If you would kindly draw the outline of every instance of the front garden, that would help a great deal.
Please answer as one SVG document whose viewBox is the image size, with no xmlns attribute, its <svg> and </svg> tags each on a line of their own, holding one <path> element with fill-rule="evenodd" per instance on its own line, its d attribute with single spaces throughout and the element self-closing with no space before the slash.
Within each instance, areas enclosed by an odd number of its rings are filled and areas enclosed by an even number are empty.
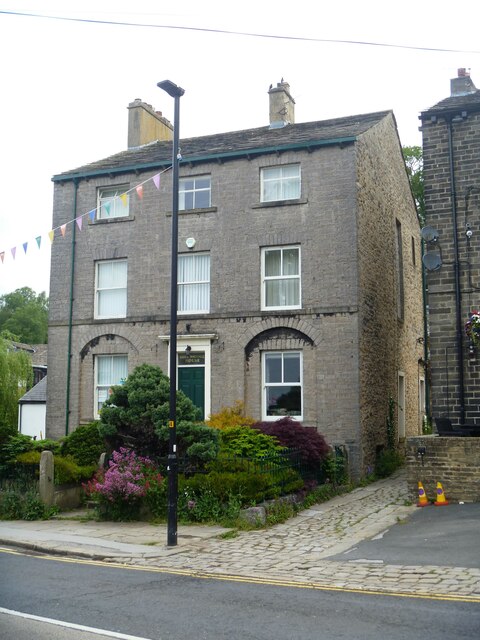
<svg viewBox="0 0 480 640">
<path fill-rule="evenodd" d="M 347 462 L 342 450 L 331 448 L 317 431 L 287 417 L 271 422 L 258 422 L 244 414 L 241 403 L 212 415 L 207 422 L 199 422 L 197 409 L 180 390 L 177 401 L 178 519 L 180 523 L 213 522 L 232 527 L 245 527 L 244 508 L 266 504 L 267 524 L 284 520 L 300 509 L 348 490 Z M 94 508 L 94 517 L 118 521 L 145 519 L 155 522 L 165 521 L 167 510 L 167 461 L 169 442 L 169 379 L 158 367 L 143 365 L 134 370 L 123 385 L 115 387 L 102 410 L 100 421 L 79 427 L 70 435 L 59 441 L 35 441 L 18 434 L 0 444 L 0 518 L 49 518 L 57 509 L 43 505 L 39 500 L 35 484 L 41 452 L 48 449 L 54 453 L 55 484 L 82 483 L 86 502 Z M 30 483 L 21 487 L 19 483 L 22 474 L 30 477 Z M 99 468 L 98 461 L 102 452 L 106 452 L 106 463 Z"/>
</svg>

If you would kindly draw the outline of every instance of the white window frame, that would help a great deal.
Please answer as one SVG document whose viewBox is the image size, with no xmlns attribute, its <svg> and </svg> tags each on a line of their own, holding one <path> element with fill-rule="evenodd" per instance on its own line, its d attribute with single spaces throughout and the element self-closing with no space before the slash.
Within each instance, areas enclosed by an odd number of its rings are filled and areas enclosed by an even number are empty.
<svg viewBox="0 0 480 640">
<path fill-rule="evenodd" d="M 303 380 L 303 352 L 300 350 L 276 350 L 274 351 L 266 351 L 262 352 L 262 419 L 266 421 L 275 421 L 287 415 L 295 420 L 303 421 L 304 407 Z M 281 414 L 273 415 L 268 415 L 267 410 L 267 389 L 270 387 L 291 387 L 296 386 L 300 387 L 301 410 L 300 415 Z M 284 381 L 284 360 L 285 354 L 297 354 L 299 357 L 299 367 L 300 379 L 299 383 Z M 266 362 L 270 355 L 282 355 L 282 382 L 277 382 L 267 383 L 266 378 Z"/>
<path fill-rule="evenodd" d="M 182 315 L 210 313 L 210 275 L 211 271 L 210 256 L 210 252 L 195 252 L 197 253 L 181 254 L 178 257 L 179 264 L 178 268 L 177 287 L 177 314 Z M 190 259 L 194 261 L 200 257 L 208 257 L 208 279 L 202 280 L 198 279 L 189 281 L 180 281 L 180 261 L 183 259 Z M 181 309 L 182 294 L 181 292 L 183 287 L 190 287 L 196 285 L 207 285 L 208 293 L 205 308 L 191 309 Z"/>
<path fill-rule="evenodd" d="M 301 196 L 301 165 L 296 163 L 291 164 L 275 166 L 261 168 L 261 202 L 270 202 L 290 200 L 298 200 Z M 269 197 L 267 190 L 269 184 L 277 185 L 279 189 L 279 197 Z M 287 187 L 297 181 L 297 189 L 293 195 L 288 195 L 287 191 Z M 294 167 L 298 169 L 298 176 L 284 175 L 288 172 L 286 170 Z"/>
<path fill-rule="evenodd" d="M 193 210 L 199 208 L 207 208 L 211 207 L 211 174 L 206 174 L 204 175 L 185 177 L 179 179 L 179 210 L 182 211 Z M 208 192 L 208 202 L 207 206 L 198 207 L 196 201 L 197 199 L 197 194 L 204 194 Z M 193 202 L 193 207 L 187 207 L 185 203 L 185 198 L 187 194 L 192 194 Z M 208 180 L 208 187 L 203 187 L 197 186 L 197 182 L 204 180 Z M 189 182 L 193 182 L 193 188 L 185 188 L 185 185 Z"/>
<path fill-rule="evenodd" d="M 120 384 L 124 381 L 124 377 L 119 380 L 113 380 L 113 376 L 108 384 L 99 384 L 99 360 L 109 358 L 111 362 L 115 358 L 120 358 L 125 359 L 126 365 L 125 369 L 128 376 L 128 354 L 100 354 L 94 356 L 94 416 L 97 420 L 100 416 L 99 401 L 100 389 L 109 389 L 113 386 Z"/>
<path fill-rule="evenodd" d="M 95 292 L 94 315 L 94 319 L 115 318 L 122 318 L 127 316 L 127 294 L 128 272 L 128 263 L 127 259 L 117 259 L 115 260 L 96 261 L 95 266 Z M 124 286 L 99 288 L 99 271 L 103 267 L 113 263 L 119 263 L 124 262 L 127 266 L 125 277 L 125 281 L 123 285 Z M 99 301 L 102 292 L 107 291 L 114 291 L 112 290 L 124 291 L 124 310 L 120 313 L 113 315 L 100 315 L 99 310 L 100 306 Z"/>
<path fill-rule="evenodd" d="M 97 197 L 97 220 L 112 219 L 116 218 L 129 217 L 129 185 L 120 185 L 118 186 L 106 186 L 98 188 Z M 109 205 L 108 210 L 105 205 Z"/>
<path fill-rule="evenodd" d="M 301 267 L 301 249 L 300 245 L 286 245 L 280 246 L 263 247 L 261 253 L 261 310 L 267 310 L 297 309 L 301 308 L 302 302 Z M 283 259 L 284 251 L 293 249 L 298 250 L 298 274 L 288 275 L 280 274 L 276 276 L 265 276 L 265 261 L 267 252 L 277 251 L 281 252 L 281 263 L 283 271 Z M 279 281 L 292 280 L 298 280 L 298 303 L 290 305 L 267 305 L 267 298 L 266 293 L 267 283 L 275 280 Z"/>
</svg>

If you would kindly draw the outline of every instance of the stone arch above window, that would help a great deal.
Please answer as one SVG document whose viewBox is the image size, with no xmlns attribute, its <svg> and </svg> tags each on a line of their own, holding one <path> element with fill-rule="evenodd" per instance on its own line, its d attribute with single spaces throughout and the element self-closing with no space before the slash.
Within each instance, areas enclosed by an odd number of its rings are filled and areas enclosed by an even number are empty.
<svg viewBox="0 0 480 640">
<path fill-rule="evenodd" d="M 280 326 L 264 330 L 251 339 L 245 347 L 245 355 L 247 362 L 254 352 L 259 349 L 290 349 L 301 348 L 305 346 L 315 347 L 313 339 L 302 331 L 288 327 Z"/>
</svg>

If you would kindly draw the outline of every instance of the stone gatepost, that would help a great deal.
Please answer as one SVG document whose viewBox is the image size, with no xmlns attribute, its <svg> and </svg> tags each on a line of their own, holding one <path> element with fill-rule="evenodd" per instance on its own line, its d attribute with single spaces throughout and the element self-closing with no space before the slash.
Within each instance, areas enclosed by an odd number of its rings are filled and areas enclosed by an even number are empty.
<svg viewBox="0 0 480 640">
<path fill-rule="evenodd" d="M 40 463 L 39 490 L 40 498 L 45 505 L 50 506 L 54 505 L 54 457 L 52 451 L 43 451 L 41 454 Z"/>
</svg>

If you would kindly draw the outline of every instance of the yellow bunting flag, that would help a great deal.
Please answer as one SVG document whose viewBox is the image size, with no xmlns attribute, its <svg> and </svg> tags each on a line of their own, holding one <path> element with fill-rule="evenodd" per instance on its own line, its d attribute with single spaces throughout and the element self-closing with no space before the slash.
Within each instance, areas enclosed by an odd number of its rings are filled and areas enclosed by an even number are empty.
<svg viewBox="0 0 480 640">
<path fill-rule="evenodd" d="M 50 230 L 48 233 L 48 237 L 49 237 L 51 243 L 53 243 L 54 237 L 54 230 Z"/>
</svg>

